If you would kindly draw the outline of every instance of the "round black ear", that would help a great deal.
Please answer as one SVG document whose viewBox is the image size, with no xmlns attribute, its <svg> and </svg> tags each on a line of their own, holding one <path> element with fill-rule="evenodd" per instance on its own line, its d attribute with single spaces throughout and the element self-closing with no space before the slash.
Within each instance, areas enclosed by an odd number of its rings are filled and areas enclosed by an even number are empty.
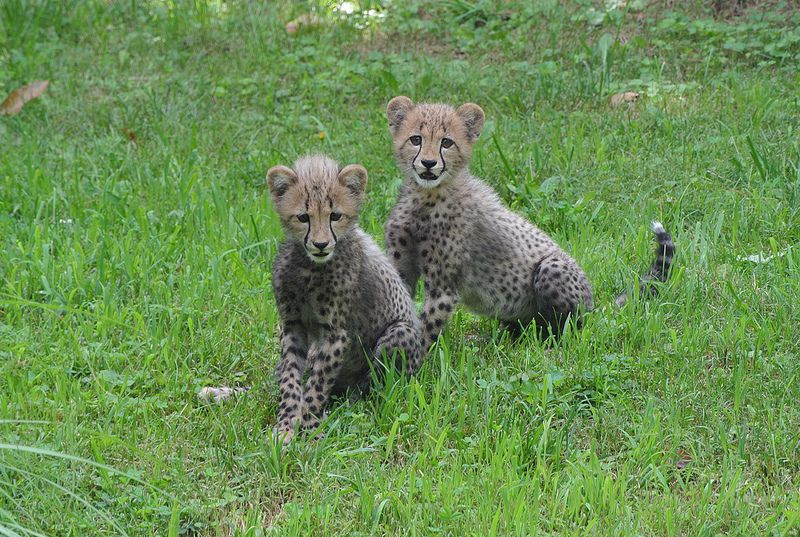
<svg viewBox="0 0 800 537">
<path fill-rule="evenodd" d="M 387 108 L 387 116 L 388 118 L 390 131 L 395 134 L 404 121 L 408 114 L 415 106 L 414 102 L 409 98 L 405 96 L 397 96 L 389 101 Z"/>
<path fill-rule="evenodd" d="M 485 122 L 485 115 L 482 109 L 477 104 L 471 103 L 465 103 L 456 110 L 456 114 L 464 121 L 470 141 L 473 142 L 479 137 Z"/>
</svg>

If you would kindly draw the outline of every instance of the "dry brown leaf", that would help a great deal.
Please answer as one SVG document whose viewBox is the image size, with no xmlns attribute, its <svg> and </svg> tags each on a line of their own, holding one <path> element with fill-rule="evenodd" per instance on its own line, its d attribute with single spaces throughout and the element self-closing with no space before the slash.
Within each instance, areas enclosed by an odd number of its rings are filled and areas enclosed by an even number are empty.
<svg viewBox="0 0 800 537">
<path fill-rule="evenodd" d="M 37 98 L 47 89 L 50 81 L 36 81 L 30 84 L 21 87 L 13 91 L 0 106 L 0 114 L 9 115 L 14 115 L 20 112 L 27 102 Z"/>
<path fill-rule="evenodd" d="M 121 130 L 122 132 L 132 144 L 136 147 L 138 147 L 138 139 L 135 132 L 134 132 L 130 129 L 123 127 Z"/>
<path fill-rule="evenodd" d="M 640 98 L 640 94 L 636 92 L 625 92 L 621 93 L 618 93 L 611 96 L 610 101 L 611 106 L 619 106 L 624 103 L 632 103 L 636 102 Z"/>
<path fill-rule="evenodd" d="M 321 19 L 314 13 L 306 13 L 287 23 L 285 28 L 287 33 L 291 34 L 295 34 L 303 27 L 319 25 L 321 23 Z"/>
<path fill-rule="evenodd" d="M 689 452 L 683 449 L 678 449 L 677 453 L 678 459 L 676 465 L 677 469 L 681 470 L 687 467 L 691 462 L 691 456 Z"/>
</svg>

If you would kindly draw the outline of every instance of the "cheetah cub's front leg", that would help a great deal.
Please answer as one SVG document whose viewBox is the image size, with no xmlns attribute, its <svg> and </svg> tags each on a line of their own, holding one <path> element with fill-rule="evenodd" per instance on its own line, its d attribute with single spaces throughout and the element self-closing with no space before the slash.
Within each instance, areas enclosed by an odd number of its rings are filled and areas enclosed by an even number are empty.
<svg viewBox="0 0 800 537">
<path fill-rule="evenodd" d="M 302 419 L 303 427 L 312 428 L 319 426 L 323 411 L 330 397 L 331 391 L 342 369 L 342 358 L 347 353 L 350 340 L 346 331 L 340 328 L 325 331 L 317 344 L 313 345 L 309 353 L 309 360 L 313 360 L 309 377 L 306 383 L 302 408 Z"/>
<path fill-rule="evenodd" d="M 305 335 L 299 329 L 299 322 L 285 322 L 280 336 L 281 350 L 281 357 L 278 365 L 280 401 L 276 431 L 278 438 L 284 443 L 290 442 L 296 429 L 302 425 L 303 404 L 302 376 L 305 369 L 307 348 Z"/>
<path fill-rule="evenodd" d="M 426 280 L 425 298 L 422 312 L 423 332 L 423 349 L 428 350 L 435 343 L 450 317 L 455 307 L 459 300 L 458 293 L 455 288 L 440 281 L 435 280 L 430 286 Z"/>
<path fill-rule="evenodd" d="M 392 219 L 388 222 L 385 235 L 386 239 L 387 256 L 394 264 L 412 298 L 415 296 L 417 282 L 420 276 L 420 271 L 417 260 L 417 248 L 414 238 L 407 228 L 408 216 L 403 207 L 398 207 L 393 212 Z"/>
</svg>

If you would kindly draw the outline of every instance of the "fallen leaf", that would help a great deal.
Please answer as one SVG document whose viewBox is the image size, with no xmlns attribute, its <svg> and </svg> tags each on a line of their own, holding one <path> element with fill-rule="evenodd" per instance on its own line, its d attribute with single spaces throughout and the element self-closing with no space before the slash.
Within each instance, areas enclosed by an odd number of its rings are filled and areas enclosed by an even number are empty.
<svg viewBox="0 0 800 537">
<path fill-rule="evenodd" d="M 0 114 L 9 115 L 14 115 L 20 112 L 27 102 L 37 98 L 47 89 L 50 81 L 37 81 L 14 90 L 0 105 Z"/>
<path fill-rule="evenodd" d="M 640 98 L 640 94 L 636 92 L 625 92 L 621 93 L 618 93 L 611 96 L 610 101 L 611 106 L 619 106 L 624 103 L 632 103 L 636 102 Z"/>
<path fill-rule="evenodd" d="M 124 126 L 121 130 L 122 132 L 135 147 L 138 147 L 138 140 L 136 134 L 131 130 L 125 127 Z"/>
<path fill-rule="evenodd" d="M 691 456 L 688 451 L 682 449 L 678 449 L 677 454 L 678 458 L 676 466 L 679 470 L 686 468 L 691 462 Z"/>
<path fill-rule="evenodd" d="M 315 26 L 321 24 L 321 19 L 314 13 L 306 13 L 287 23 L 285 28 L 287 33 L 294 34 L 298 32 L 302 27 Z"/>
</svg>

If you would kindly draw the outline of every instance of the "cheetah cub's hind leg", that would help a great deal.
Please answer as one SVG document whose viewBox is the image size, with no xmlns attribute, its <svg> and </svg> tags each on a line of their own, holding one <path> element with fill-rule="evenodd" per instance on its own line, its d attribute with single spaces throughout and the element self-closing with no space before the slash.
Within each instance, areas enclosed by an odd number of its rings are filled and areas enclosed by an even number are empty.
<svg viewBox="0 0 800 537">
<path fill-rule="evenodd" d="M 419 334 L 419 328 L 407 322 L 397 322 L 390 325 L 379 338 L 373 351 L 374 361 L 383 364 L 384 368 L 394 367 L 398 371 L 404 371 L 407 376 L 415 373 L 421 364 L 421 344 Z"/>
<path fill-rule="evenodd" d="M 541 338 L 546 338 L 551 334 L 557 338 L 561 333 L 571 316 L 574 320 L 579 329 L 582 323 L 581 314 L 591 310 L 593 306 L 592 289 L 587 277 L 575 261 L 564 254 L 556 253 L 543 259 L 534 272 L 534 289 L 536 300 L 537 312 L 534 320 Z"/>
<path fill-rule="evenodd" d="M 420 366 L 422 360 L 420 338 L 420 328 L 408 322 L 398 322 L 390 325 L 379 337 L 372 352 L 372 366 L 365 369 L 364 374 L 353 385 L 348 387 L 351 393 L 351 403 L 361 396 L 367 395 L 372 389 L 376 380 L 381 383 L 387 369 L 391 368 L 399 372 L 403 372 L 408 376 L 414 374 Z M 344 389 L 339 393 L 344 393 Z"/>
</svg>

